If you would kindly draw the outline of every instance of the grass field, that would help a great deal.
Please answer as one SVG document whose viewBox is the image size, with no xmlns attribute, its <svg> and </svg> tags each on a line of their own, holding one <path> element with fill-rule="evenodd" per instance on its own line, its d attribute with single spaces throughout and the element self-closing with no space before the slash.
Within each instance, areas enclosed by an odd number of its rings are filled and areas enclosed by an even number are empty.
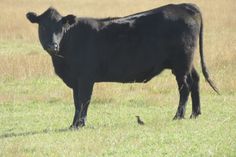
<svg viewBox="0 0 236 157">
<path fill-rule="evenodd" d="M 208 0 L 193 0 L 189 1 L 173 0 L 138 0 L 134 1 L 128 0 L 102 0 L 98 1 L 92 0 L 73 0 L 69 2 L 65 0 L 36 1 L 22 0 L 0 0 L 0 156 L 8 157 L 15 156 L 80 156 L 133 156 L 148 157 L 152 156 L 181 157 L 197 156 L 236 157 L 236 151 L 236 47 L 236 17 L 234 13 L 236 9 L 234 0 Z M 192 121 L 188 118 L 191 112 L 191 101 L 189 101 L 185 120 L 177 121 L 171 121 L 177 109 L 178 97 L 177 85 L 174 78 L 170 71 L 166 71 L 146 84 L 132 84 L 100 83 L 95 85 L 92 102 L 89 109 L 87 126 L 77 131 L 67 130 L 72 120 L 74 109 L 71 90 L 65 86 L 61 80 L 54 74 L 50 58 L 40 46 L 37 35 L 37 26 L 30 23 L 26 20 L 25 15 L 28 11 L 35 11 L 41 13 L 50 6 L 54 6 L 64 15 L 71 13 L 79 16 L 94 17 L 122 16 L 157 7 L 167 3 L 189 2 L 196 3 L 202 10 L 205 25 L 204 34 L 204 48 L 206 61 L 211 75 L 221 92 L 220 96 L 216 94 L 204 80 L 200 68 L 198 52 L 195 58 L 195 64 L 201 76 L 200 86 L 201 90 L 202 114 L 198 119 Z M 135 118 L 138 114 L 147 124 L 143 126 L 138 125 Z"/>
</svg>

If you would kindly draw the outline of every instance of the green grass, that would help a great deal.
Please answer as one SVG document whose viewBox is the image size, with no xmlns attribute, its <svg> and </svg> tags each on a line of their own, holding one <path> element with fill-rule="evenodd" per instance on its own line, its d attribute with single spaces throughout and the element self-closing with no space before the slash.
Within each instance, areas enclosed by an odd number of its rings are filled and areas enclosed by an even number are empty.
<svg viewBox="0 0 236 157">
<path fill-rule="evenodd" d="M 191 102 L 188 103 L 187 111 L 185 120 L 177 121 L 171 121 L 177 107 L 178 96 L 176 88 L 167 89 L 164 80 L 168 79 L 172 85 L 174 82 L 169 73 L 164 73 L 149 83 L 144 85 L 138 84 L 120 85 L 122 84 L 100 84 L 96 85 L 92 102 L 89 109 L 87 126 L 77 131 L 72 131 L 68 129 L 73 117 L 74 109 L 70 91 L 60 80 L 55 77 L 48 77 L 34 78 L 23 80 L 6 80 L 0 86 L 0 94 L 11 94 L 0 105 L 0 109 L 1 113 L 0 118 L 0 156 L 105 156 L 177 156 L 181 157 L 186 156 L 236 156 L 236 111 L 235 104 L 236 100 L 235 95 L 230 93 L 219 96 L 209 91 L 202 91 L 202 109 L 203 113 L 197 120 L 191 120 L 188 118 L 191 112 Z M 139 114 L 146 124 L 143 127 L 138 125 L 134 117 Z M 159 86 L 163 83 L 162 88 L 156 87 L 155 84 Z"/>
<path fill-rule="evenodd" d="M 0 40 L 0 55 L 14 55 L 21 54 L 19 55 L 26 54 L 31 55 L 39 53 L 43 50 L 42 49 L 38 43 L 35 43 L 23 42 L 20 40 Z"/>
<path fill-rule="evenodd" d="M 72 121 L 74 110 L 72 99 L 72 92 L 58 77 L 52 74 L 52 68 L 49 57 L 42 52 L 41 48 L 29 43 L 22 43 L 22 47 L 14 46 L 19 44 L 18 41 L 12 47 L 0 48 L 0 55 L 7 58 L 7 63 L 12 64 L 19 63 L 14 66 L 15 70 L 5 69 L 1 70 L 9 75 L 2 75 L 0 81 L 0 156 L 85 156 L 138 156 L 142 157 L 157 156 L 177 156 L 182 157 L 197 156 L 220 156 L 232 157 L 236 156 L 236 101 L 234 80 L 225 81 L 221 79 L 226 73 L 233 72 L 234 66 L 230 64 L 225 64 L 223 68 L 217 72 L 212 72 L 220 85 L 221 95 L 217 96 L 205 81 L 200 81 L 201 91 L 202 114 L 198 119 L 194 120 L 189 119 L 191 112 L 191 100 L 189 100 L 186 113 L 186 119 L 179 121 L 171 121 L 176 111 L 178 102 L 178 95 L 177 86 L 174 78 L 170 71 L 166 71 L 146 84 L 130 84 L 108 83 L 100 83 L 95 85 L 92 101 L 89 108 L 87 126 L 77 131 L 71 131 L 68 128 Z M 136 121 L 135 115 L 139 115 L 146 124 L 143 126 L 139 126 Z M 27 60 L 26 65 L 20 63 Z M 31 54 L 32 49 L 37 53 Z M 11 44 L 5 41 L 6 46 Z M 24 48 L 27 52 L 21 52 Z M 11 53 L 10 51 L 16 52 L 16 54 Z M 198 72 L 201 73 L 198 65 Z M 19 61 L 18 57 L 22 57 Z M 42 69 L 46 69 L 39 72 Z"/>
</svg>

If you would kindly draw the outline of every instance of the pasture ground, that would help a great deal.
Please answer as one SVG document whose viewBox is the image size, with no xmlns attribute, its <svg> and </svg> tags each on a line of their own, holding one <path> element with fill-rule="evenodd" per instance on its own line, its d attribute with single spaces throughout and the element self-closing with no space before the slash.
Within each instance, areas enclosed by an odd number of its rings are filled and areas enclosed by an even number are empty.
<svg viewBox="0 0 236 157">
<path fill-rule="evenodd" d="M 201 89 L 202 114 L 198 119 L 190 120 L 191 106 L 191 98 L 188 103 L 185 120 L 177 121 L 171 121 L 177 109 L 178 97 L 177 85 L 174 78 L 170 71 L 166 71 L 146 84 L 134 84 L 100 83 L 95 85 L 92 102 L 89 109 L 87 126 L 77 131 L 67 130 L 72 121 L 74 110 L 71 92 L 54 73 L 49 56 L 42 49 L 37 38 L 37 26 L 28 22 L 25 17 L 25 13 L 29 11 L 43 12 L 50 6 L 54 6 L 64 15 L 71 13 L 80 16 L 105 17 L 112 16 L 122 16 L 153 8 L 170 3 L 186 2 L 181 0 L 162 0 L 156 1 L 138 0 L 134 1 L 128 0 L 116 0 L 112 1 L 104 0 L 97 1 L 93 0 L 80 1 L 74 0 L 69 1 L 63 0 L 42 1 L 14 0 L 1 0 L 0 5 L 0 156 L 86 156 L 148 156 L 175 156 L 182 157 L 197 156 L 236 157 L 236 63 L 236 17 L 233 13 L 236 9 L 234 0 L 212 0 L 208 1 L 202 0 L 192 0 L 188 1 L 196 4 L 201 8 L 204 18 L 205 27 L 204 32 L 204 49 L 206 61 L 212 78 L 220 89 L 221 95 L 217 95 L 204 80 L 200 67 L 198 50 L 196 51 L 195 64 L 201 77 L 200 85 Z M 138 114 L 146 124 L 142 126 L 138 125 L 135 118 Z"/>
</svg>

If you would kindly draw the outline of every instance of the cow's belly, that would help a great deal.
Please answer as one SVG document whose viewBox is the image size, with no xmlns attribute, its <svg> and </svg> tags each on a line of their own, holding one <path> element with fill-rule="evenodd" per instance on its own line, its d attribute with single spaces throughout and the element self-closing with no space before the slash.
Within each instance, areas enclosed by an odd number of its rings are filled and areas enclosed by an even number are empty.
<svg viewBox="0 0 236 157">
<path fill-rule="evenodd" d="M 121 62 L 117 62 L 113 61 L 113 63 L 107 64 L 104 65 L 100 70 L 99 76 L 97 82 L 117 82 L 128 83 L 135 82 L 140 83 L 149 81 L 152 78 L 160 73 L 165 67 L 159 61 L 159 64 L 151 61 L 149 62 L 144 60 L 137 63 L 133 62 L 124 62 L 126 61 Z"/>
<path fill-rule="evenodd" d="M 164 68 L 159 68 L 158 70 L 156 69 L 148 69 L 147 71 L 143 71 L 138 73 L 131 73 L 133 72 L 127 73 L 110 73 L 106 75 L 99 77 L 99 79 L 95 82 L 113 82 L 130 83 L 145 83 L 152 79 L 152 78 L 160 73 Z"/>
</svg>

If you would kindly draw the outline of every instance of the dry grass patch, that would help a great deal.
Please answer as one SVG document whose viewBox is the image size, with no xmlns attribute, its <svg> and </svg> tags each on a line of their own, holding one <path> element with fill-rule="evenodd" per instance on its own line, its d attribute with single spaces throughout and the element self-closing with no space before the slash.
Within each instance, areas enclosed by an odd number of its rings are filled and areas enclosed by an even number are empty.
<svg viewBox="0 0 236 157">
<path fill-rule="evenodd" d="M 138 0 L 134 1 L 128 0 L 69 0 L 42 0 L 38 1 L 20 0 L 1 0 L 0 11 L 0 127 L 0 156 L 105 156 L 226 156 L 235 156 L 236 152 L 236 124 L 235 110 L 236 78 L 236 18 L 234 14 L 236 7 L 234 0 L 189 0 L 188 2 L 196 3 L 201 8 L 204 18 L 204 48 L 206 61 L 211 75 L 219 88 L 222 95 L 216 96 L 210 87 L 204 80 L 200 70 L 199 55 L 197 49 L 195 63 L 198 71 L 201 75 L 201 98 L 203 115 L 197 120 L 186 120 L 175 122 L 170 121 L 177 108 L 178 98 L 177 86 L 174 77 L 170 72 L 166 71 L 158 77 L 146 84 L 129 84 L 123 85 L 116 83 L 100 83 L 95 85 L 92 102 L 89 109 L 88 126 L 77 132 L 65 130 L 71 122 L 74 111 L 71 90 L 66 87 L 59 78 L 55 76 L 50 58 L 43 50 L 38 40 L 37 25 L 33 25 L 26 20 L 25 15 L 28 11 L 34 11 L 40 14 L 50 6 L 54 6 L 64 15 L 71 13 L 80 16 L 91 17 L 102 17 L 123 16 L 157 7 L 165 4 L 187 2 L 183 0 Z M 146 123 L 145 127 L 141 127 L 136 124 L 135 115 L 140 115 Z M 190 116 L 191 108 L 191 102 L 189 99 L 186 117 Z"/>
</svg>

